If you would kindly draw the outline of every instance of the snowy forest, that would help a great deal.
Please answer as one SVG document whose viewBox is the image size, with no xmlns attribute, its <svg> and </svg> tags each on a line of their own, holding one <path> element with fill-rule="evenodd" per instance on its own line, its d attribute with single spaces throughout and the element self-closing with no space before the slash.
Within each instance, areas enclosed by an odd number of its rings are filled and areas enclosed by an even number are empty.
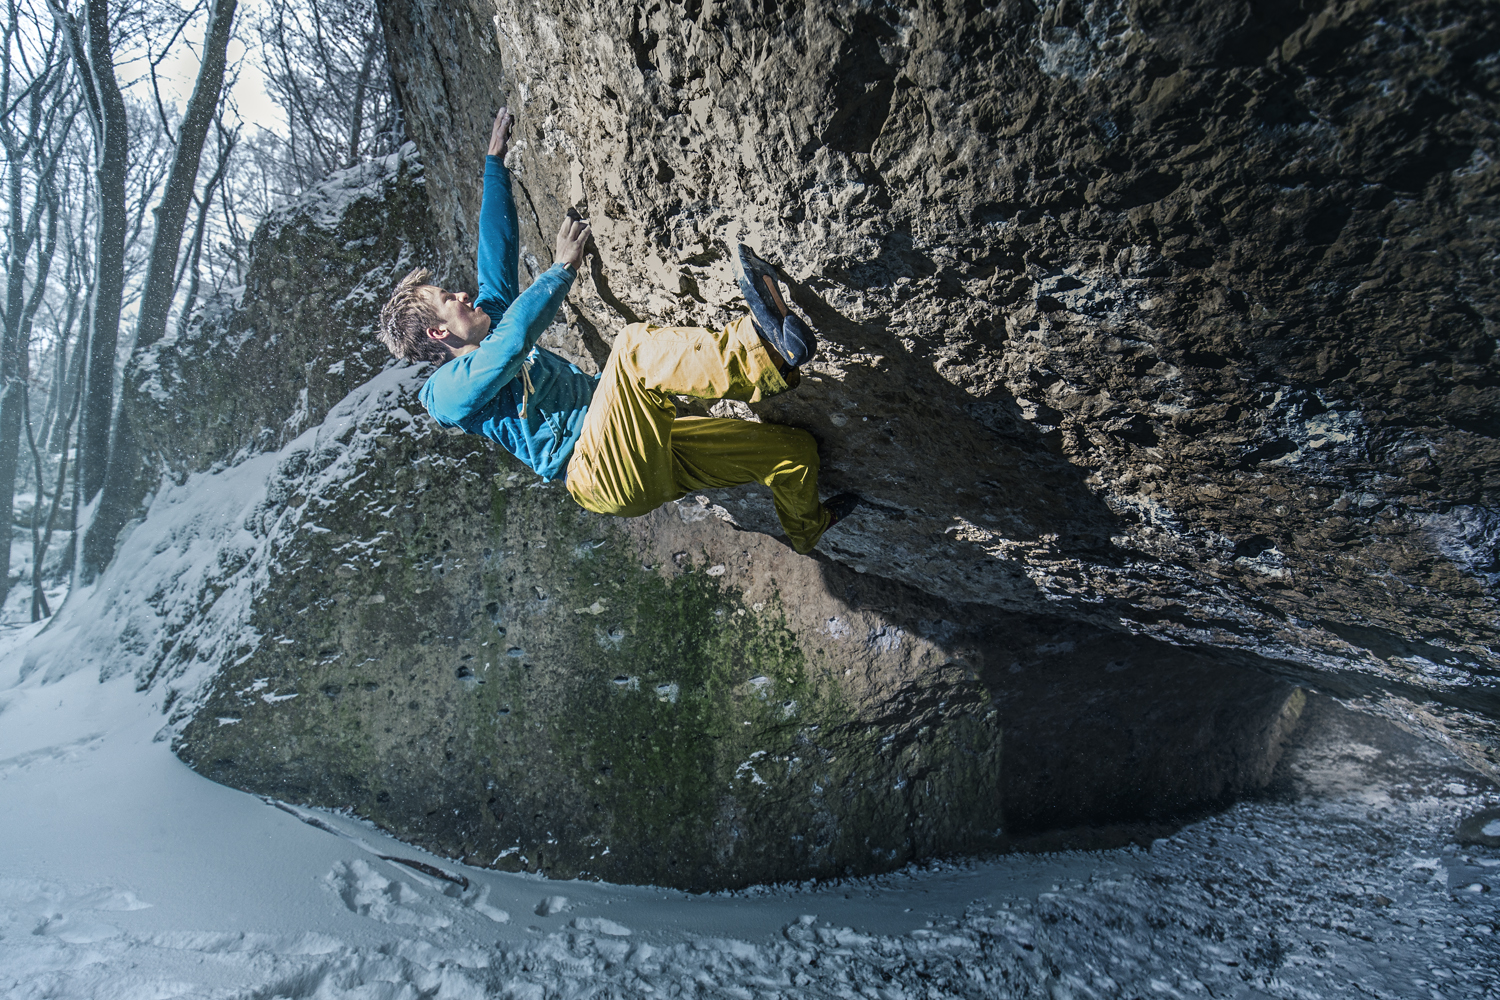
<svg viewBox="0 0 1500 1000">
<path fill-rule="evenodd" d="M 207 307 L 240 294 L 252 234 L 269 207 L 334 171 L 393 151 L 403 139 L 373 3 L 249 5 L 247 4 L 10 4 L 4 33 L 3 130 L 6 158 L 5 297 L 0 407 L 0 472 L 15 529 L 3 538 L 7 617 L 44 618 L 75 581 L 88 584 L 108 562 L 134 496 L 126 499 L 139 462 L 129 426 L 117 405 L 117 384 L 132 351 L 178 335 Z"/>
<path fill-rule="evenodd" d="M 0 610 L 0 997 L 69 998 L 948 1000 L 1457 1000 L 1500 992 L 1500 4 L 1453 0 L 761 0 L 5 0 L 0 125 L 6 156 L 0 342 L 0 482 L 10 518 Z"/>
</svg>

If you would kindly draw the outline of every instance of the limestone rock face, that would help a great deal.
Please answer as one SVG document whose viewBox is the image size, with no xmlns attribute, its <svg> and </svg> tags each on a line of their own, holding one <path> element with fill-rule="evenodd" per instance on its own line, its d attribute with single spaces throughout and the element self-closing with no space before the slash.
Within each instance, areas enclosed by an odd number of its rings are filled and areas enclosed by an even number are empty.
<svg viewBox="0 0 1500 1000">
<path fill-rule="evenodd" d="M 266 796 L 352 810 L 409 840 L 472 864 L 699 889 L 887 870 L 921 858 L 1029 846 L 1099 846 L 1147 837 L 1183 813 L 1222 803 L 1265 784 L 1304 702 L 1295 685 L 1180 647 L 1047 614 L 1013 614 L 945 599 L 738 528 L 726 507 L 696 496 L 633 522 L 591 515 L 487 441 L 437 428 L 414 398 L 426 369 L 382 366 L 368 352 L 374 303 L 333 311 L 312 309 L 294 293 L 312 266 L 339 267 L 356 292 L 394 280 L 427 238 L 426 193 L 407 157 L 340 176 L 285 209 L 259 235 L 247 293 L 170 351 L 154 351 L 132 371 L 132 416 L 155 461 L 210 492 L 225 463 L 247 491 L 234 523 L 176 543 L 199 547 L 200 583 L 156 595 L 166 627 L 137 682 L 166 688 L 178 754 L 207 776 Z M 352 364 L 361 382 L 340 400 L 327 399 Z M 584 349 L 559 325 L 546 342 L 558 350 Z M 238 414 L 245 425 L 225 430 L 218 413 Z M 185 682 L 208 665 L 206 689 Z"/>
<path fill-rule="evenodd" d="M 1306 700 L 1299 685 L 1323 687 L 1444 739 L 1481 770 L 1496 765 L 1497 425 L 1495 213 L 1499 22 L 1492 6 L 1434 3 L 755 4 L 392 0 L 381 7 L 406 123 L 419 152 L 310 194 L 264 231 L 247 293 L 183 343 L 136 360 L 126 404 L 149 453 L 177 475 L 280 448 L 249 531 L 262 564 L 245 646 L 173 709 L 180 755 L 211 778 L 279 798 L 352 809 L 404 837 L 469 863 L 697 888 L 886 870 L 920 858 L 1018 847 L 1116 844 L 1264 785 Z M 561 213 L 576 204 L 595 222 L 600 254 L 544 345 L 595 366 L 624 322 L 723 324 L 743 311 L 728 260 L 741 239 L 782 265 L 793 302 L 824 338 L 798 389 L 753 407 L 719 404 L 713 412 L 808 427 L 822 442 L 825 492 L 853 488 L 873 501 L 802 558 L 781 544 L 766 491 L 754 487 L 689 497 L 633 522 L 592 516 L 486 441 L 437 429 L 414 399 L 423 371 L 388 367 L 368 336 L 388 287 L 408 266 L 430 261 L 455 288 L 471 281 L 482 155 L 499 104 L 518 112 L 514 170 L 526 271 L 544 270 Z"/>
<path fill-rule="evenodd" d="M 386 371 L 335 407 L 325 422 L 286 448 L 248 525 L 272 574 L 248 622 L 259 643 L 221 666 L 174 745 L 185 761 L 215 780 L 285 800 L 348 809 L 438 853 L 478 865 L 698 889 L 884 871 L 919 859 L 1024 846 L 1101 846 L 1144 835 L 1184 812 L 1224 802 L 1265 784 L 1303 705 L 1299 688 L 1156 641 L 1102 632 L 1058 617 L 993 616 L 793 551 L 766 535 L 733 530 L 722 509 L 694 499 L 631 521 L 595 516 L 482 440 L 447 433 L 419 415 L 420 372 Z"/>
<path fill-rule="evenodd" d="M 738 4 L 392 0 L 382 10 L 407 124 L 426 161 L 440 245 L 451 251 L 449 281 L 467 281 L 488 122 L 503 102 L 519 115 L 513 164 L 532 268 L 544 267 L 562 209 L 576 203 L 594 222 L 603 267 L 571 295 L 570 329 L 597 359 L 626 320 L 719 325 L 741 312 L 729 254 L 742 239 L 782 266 L 794 305 L 821 331 L 823 348 L 796 391 L 755 406 L 754 417 L 808 427 L 822 440 L 826 490 L 855 489 L 877 502 L 819 546 L 839 564 L 950 600 L 1231 651 L 1403 718 L 1494 774 L 1500 523 L 1496 268 L 1500 11 L 1466 2 L 1085 2 Z M 743 529 L 776 530 L 766 498 L 739 492 L 712 497 Z"/>
</svg>

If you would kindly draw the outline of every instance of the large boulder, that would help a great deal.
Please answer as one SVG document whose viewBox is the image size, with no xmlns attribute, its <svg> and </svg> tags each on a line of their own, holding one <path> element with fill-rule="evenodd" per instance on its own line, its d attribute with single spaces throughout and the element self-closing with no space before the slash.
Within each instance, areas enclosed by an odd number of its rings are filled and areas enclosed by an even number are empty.
<svg viewBox="0 0 1500 1000">
<path fill-rule="evenodd" d="M 837 5 L 532 5 L 396 0 L 381 7 L 401 103 L 423 167 L 409 153 L 311 192 L 263 230 L 245 296 L 185 340 L 137 361 L 126 403 L 147 450 L 191 488 L 211 468 L 271 449 L 236 543 L 171 614 L 149 682 L 167 685 L 180 754 L 206 775 L 270 796 L 351 809 L 408 838 L 472 863 L 699 888 L 884 870 L 918 858 L 1016 847 L 1114 844 L 1264 785 L 1312 684 L 1445 739 L 1480 770 L 1496 764 L 1496 361 L 1494 350 L 1496 11 L 1442 0 L 1427 4 Z M 494 109 L 507 101 L 519 115 L 514 167 L 526 273 L 545 268 L 556 220 L 575 202 L 596 222 L 601 256 L 544 342 L 589 368 L 628 320 L 721 324 L 742 311 L 728 262 L 741 238 L 783 263 L 794 301 L 825 338 L 795 393 L 714 411 L 808 427 L 823 443 L 825 489 L 854 488 L 875 501 L 803 558 L 781 544 L 764 489 L 705 492 L 633 522 L 592 516 L 487 442 L 437 429 L 413 397 L 424 373 L 388 365 L 368 339 L 381 298 L 406 266 L 431 261 L 449 284 L 470 282 L 481 156 Z M 232 648 L 202 630 L 238 608 L 244 619 Z"/>
<path fill-rule="evenodd" d="M 1061 2 L 752 4 L 391 0 L 382 6 L 394 75 L 413 137 L 425 155 L 441 245 L 472 247 L 481 149 L 495 108 L 507 101 L 519 116 L 515 171 L 529 253 L 542 267 L 561 211 L 576 203 L 593 219 L 604 266 L 571 297 L 574 334 L 598 353 L 626 320 L 719 324 L 741 311 L 729 263 L 734 242 L 744 239 L 784 266 L 795 305 L 821 330 L 824 347 L 797 391 L 754 406 L 758 418 L 808 427 L 823 441 L 827 489 L 857 489 L 882 505 L 834 531 L 820 548 L 843 565 L 953 600 L 1272 659 L 1284 669 L 1447 741 L 1477 767 L 1496 773 L 1500 511 L 1500 359 L 1495 350 L 1500 8 L 1458 0 Z M 739 492 L 712 496 L 745 529 L 775 531 L 766 499 Z"/>
<path fill-rule="evenodd" d="M 256 559 L 272 569 L 246 623 L 257 641 L 221 665 L 207 689 L 184 701 L 177 753 L 207 777 L 280 799 L 350 809 L 407 839 L 472 864 L 696 889 L 887 870 L 919 859 L 1028 845 L 1121 843 L 1183 813 L 1221 803 L 1265 784 L 1303 704 L 1298 687 L 1153 640 L 1108 633 L 1056 617 L 996 616 L 794 552 L 770 536 L 733 529 L 724 510 L 695 498 L 632 521 L 592 515 L 484 441 L 443 431 L 418 413 L 419 373 L 386 372 L 285 449 L 246 523 L 263 537 Z"/>
<path fill-rule="evenodd" d="M 886 870 L 917 859 L 1022 846 L 1092 846 L 1148 836 L 1163 823 L 1263 786 L 1303 705 L 1299 688 L 1246 666 L 1054 614 L 1015 614 L 943 598 L 738 527 L 728 508 L 697 496 L 632 522 L 581 511 L 558 485 L 543 483 L 490 442 L 437 428 L 414 397 L 426 370 L 384 364 L 367 349 L 379 294 L 423 248 L 429 230 L 417 168 L 408 156 L 337 178 L 285 208 L 258 235 L 248 293 L 211 320 L 235 336 L 199 329 L 174 351 L 154 351 L 156 379 L 129 400 L 143 435 L 176 478 L 121 550 L 137 580 L 161 581 L 150 602 L 162 619 L 130 640 L 151 647 L 137 681 L 165 689 L 180 755 L 208 777 L 276 798 L 351 810 L 435 851 L 476 864 L 698 888 Z M 289 290 L 320 260 L 336 263 L 365 303 L 329 317 Z M 327 399 L 353 363 L 364 380 L 340 401 Z M 546 341 L 558 350 L 585 352 L 560 324 Z M 169 529 L 186 505 L 203 504 L 204 521 Z M 218 413 L 238 414 L 245 426 L 225 429 Z M 360 198 L 338 197 L 360 180 Z"/>
</svg>

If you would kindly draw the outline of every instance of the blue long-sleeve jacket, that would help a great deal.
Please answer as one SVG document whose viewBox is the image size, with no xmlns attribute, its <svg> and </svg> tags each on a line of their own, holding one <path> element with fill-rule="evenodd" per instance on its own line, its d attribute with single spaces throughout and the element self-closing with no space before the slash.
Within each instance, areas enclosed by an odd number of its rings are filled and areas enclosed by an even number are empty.
<svg viewBox="0 0 1500 1000">
<path fill-rule="evenodd" d="M 522 293 L 517 282 L 518 232 L 509 172 L 498 157 L 486 158 L 477 261 L 480 288 L 474 304 L 491 316 L 491 330 L 477 349 L 443 364 L 418 392 L 421 402 L 439 423 L 491 438 L 546 480 L 563 477 L 598 380 L 560 357 L 534 345 L 556 314 L 573 282 L 573 273 L 559 263 L 542 274 Z"/>
</svg>

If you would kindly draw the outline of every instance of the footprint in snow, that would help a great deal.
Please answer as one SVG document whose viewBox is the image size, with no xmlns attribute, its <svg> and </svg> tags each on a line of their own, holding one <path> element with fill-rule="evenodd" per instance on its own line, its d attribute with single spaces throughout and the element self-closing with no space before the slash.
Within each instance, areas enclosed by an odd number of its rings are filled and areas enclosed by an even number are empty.
<svg viewBox="0 0 1500 1000">
<path fill-rule="evenodd" d="M 386 877 L 364 860 L 357 859 L 347 862 L 337 862 L 324 880 L 326 886 L 338 896 L 350 911 L 384 923 L 410 925 L 435 929 L 451 926 L 452 918 L 428 903 L 421 893 L 403 881 Z"/>
<path fill-rule="evenodd" d="M 570 924 L 574 929 L 585 932 L 620 937 L 630 936 L 632 932 L 629 928 L 603 917 L 580 917 L 573 920 Z"/>
<path fill-rule="evenodd" d="M 108 887 L 97 887 L 79 892 L 71 891 L 52 883 L 26 879 L 0 879 L 0 938 L 27 929 L 32 936 L 75 945 L 90 945 L 120 936 L 124 932 L 118 927 L 93 915 L 98 913 L 127 912 L 149 908 L 152 904 L 140 900 L 132 892 Z"/>
<path fill-rule="evenodd" d="M 567 897 L 559 895 L 545 897 L 539 902 L 534 912 L 539 916 L 550 916 L 564 911 L 569 908 L 569 901 Z"/>
<path fill-rule="evenodd" d="M 466 895 L 465 904 L 476 912 L 498 923 L 508 923 L 510 919 L 509 913 L 505 910 L 495 906 L 489 902 L 490 886 L 482 886 L 477 891 Z"/>
<path fill-rule="evenodd" d="M 69 742 L 46 747 L 24 753 L 0 761 L 0 778 L 40 765 L 69 763 L 79 758 L 85 753 L 96 749 L 103 743 L 104 735 L 99 732 Z"/>
</svg>

